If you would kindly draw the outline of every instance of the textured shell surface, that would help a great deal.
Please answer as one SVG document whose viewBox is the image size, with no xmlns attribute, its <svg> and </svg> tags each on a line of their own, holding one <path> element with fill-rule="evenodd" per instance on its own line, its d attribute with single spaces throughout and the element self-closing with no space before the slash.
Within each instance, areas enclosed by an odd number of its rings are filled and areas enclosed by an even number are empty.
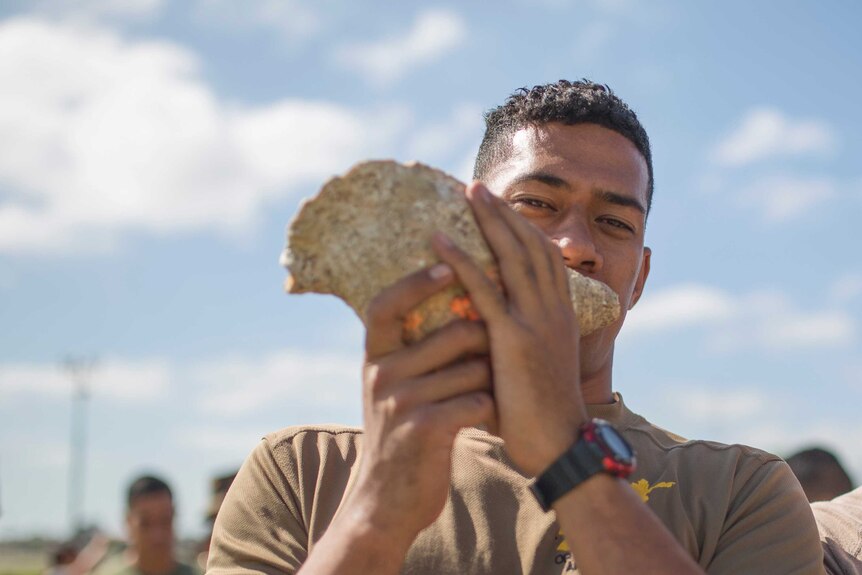
<svg viewBox="0 0 862 575">
<path fill-rule="evenodd" d="M 304 201 L 289 227 L 286 247 L 280 260 L 290 273 L 286 286 L 291 293 L 315 292 L 333 294 L 341 298 L 365 321 L 365 312 L 370 302 L 381 290 L 407 275 L 439 261 L 430 246 L 430 238 L 438 230 L 446 234 L 492 278 L 498 278 L 496 262 L 475 220 L 464 194 L 465 185 L 443 172 L 419 163 L 402 164 L 383 160 L 360 163 L 344 175 L 329 180 L 314 198 Z M 476 318 L 468 297 L 460 286 L 453 286 L 425 301 L 412 312 L 405 325 L 405 340 L 417 340 L 456 318 Z M 617 295 L 605 285 L 570 270 L 570 290 L 583 335 L 610 324 L 619 315 Z"/>
</svg>

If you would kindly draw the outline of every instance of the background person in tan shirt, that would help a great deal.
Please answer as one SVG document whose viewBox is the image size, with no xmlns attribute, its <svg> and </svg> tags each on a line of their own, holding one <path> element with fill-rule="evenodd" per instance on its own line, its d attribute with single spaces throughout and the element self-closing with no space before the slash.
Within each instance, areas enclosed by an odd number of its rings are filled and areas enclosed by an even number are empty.
<svg viewBox="0 0 862 575">
<path fill-rule="evenodd" d="M 562 82 L 519 92 L 487 116 L 487 133 L 478 154 L 475 176 L 483 183 L 468 186 L 468 200 L 500 266 L 505 296 L 445 237 L 437 236 L 433 245 L 443 263 L 408 277 L 385 290 L 369 307 L 363 387 L 364 428 L 309 427 L 288 429 L 267 437 L 244 464 L 217 518 L 208 570 L 215 575 L 249 573 L 563 573 L 822 573 L 822 554 L 810 509 L 797 482 L 781 459 L 750 448 L 686 440 L 658 428 L 627 409 L 612 384 L 614 342 L 627 313 L 642 295 L 652 255 L 643 238 L 654 185 L 648 137 L 632 111 L 605 87 L 588 82 Z M 527 486 L 576 442 L 581 425 L 594 415 L 609 418 L 638 452 L 640 470 L 626 481 L 600 472 L 553 502 L 553 513 L 544 513 Z M 419 302 L 456 280 L 466 287 L 484 322 L 455 322 L 415 346 L 405 347 L 401 339 L 403 316 Z M 619 296 L 623 313 L 613 325 L 581 339 L 565 283 L 563 265 L 608 284 Z M 495 435 L 470 428 L 485 424 Z"/>
<path fill-rule="evenodd" d="M 862 487 L 858 487 L 854 490 L 829 501 L 815 502 L 812 506 L 824 548 L 824 562 L 829 575 L 862 575 Z"/>
</svg>

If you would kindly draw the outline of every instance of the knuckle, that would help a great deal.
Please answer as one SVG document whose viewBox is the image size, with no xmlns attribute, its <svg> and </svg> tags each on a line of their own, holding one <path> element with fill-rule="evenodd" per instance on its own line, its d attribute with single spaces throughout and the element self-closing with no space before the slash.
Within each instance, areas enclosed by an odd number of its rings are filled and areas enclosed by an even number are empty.
<svg viewBox="0 0 862 575">
<path fill-rule="evenodd" d="M 403 390 L 396 390 L 388 396 L 384 401 L 384 405 L 386 410 L 390 415 L 395 416 L 405 413 L 412 407 L 413 402 L 410 394 Z"/>
</svg>

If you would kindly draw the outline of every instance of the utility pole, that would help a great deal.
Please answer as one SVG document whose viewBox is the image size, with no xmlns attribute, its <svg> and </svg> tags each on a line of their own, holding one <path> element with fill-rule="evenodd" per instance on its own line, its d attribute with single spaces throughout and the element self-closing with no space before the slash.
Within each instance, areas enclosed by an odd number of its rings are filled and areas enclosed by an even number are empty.
<svg viewBox="0 0 862 575">
<path fill-rule="evenodd" d="M 86 442 L 87 420 L 86 403 L 90 396 L 90 379 L 97 363 L 96 359 L 92 357 L 68 357 L 62 363 L 64 369 L 72 382 L 72 393 L 70 441 L 70 451 L 68 483 L 68 517 L 72 536 L 76 535 L 84 526 L 83 510 L 84 506 L 86 458 Z"/>
</svg>

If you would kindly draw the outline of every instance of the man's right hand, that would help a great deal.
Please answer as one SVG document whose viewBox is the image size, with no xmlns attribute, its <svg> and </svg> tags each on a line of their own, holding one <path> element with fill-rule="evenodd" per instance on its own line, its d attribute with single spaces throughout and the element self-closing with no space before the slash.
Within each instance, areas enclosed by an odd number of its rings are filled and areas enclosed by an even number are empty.
<svg viewBox="0 0 862 575">
<path fill-rule="evenodd" d="M 452 284 L 454 277 L 450 266 L 440 264 L 402 279 L 379 294 L 370 305 L 367 314 L 366 354 L 363 377 L 364 435 L 358 479 L 336 521 L 386 541 L 390 550 L 404 556 L 418 533 L 435 520 L 444 507 L 450 488 L 451 455 L 456 435 L 461 428 L 490 422 L 494 415 L 486 329 L 481 322 L 456 321 L 435 332 L 425 339 L 408 347 L 402 341 L 403 325 L 406 315 L 425 299 Z"/>
</svg>

